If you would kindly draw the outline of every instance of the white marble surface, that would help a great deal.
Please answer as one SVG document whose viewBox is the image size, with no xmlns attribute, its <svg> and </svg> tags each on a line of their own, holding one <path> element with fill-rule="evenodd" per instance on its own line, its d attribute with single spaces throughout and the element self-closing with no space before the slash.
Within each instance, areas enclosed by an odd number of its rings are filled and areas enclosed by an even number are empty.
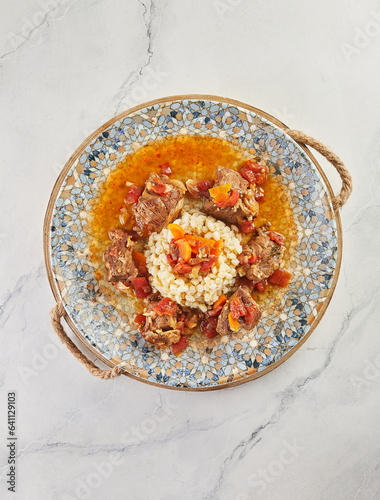
<svg viewBox="0 0 380 500">
<path fill-rule="evenodd" d="M 0 92 L 1 182 L 0 254 L 1 270 L 0 321 L 1 330 L 0 459 L 0 497 L 34 500 L 56 499 L 264 499 L 351 500 L 380 498 L 380 401 L 379 270 L 380 96 L 380 1 L 335 0 L 266 2 L 255 0 L 139 0 L 22 0 L 0 4 Z M 206 393 L 183 393 L 152 387 L 124 377 L 106 382 L 93 378 L 54 338 L 48 316 L 54 301 L 47 281 L 42 254 L 42 225 L 48 198 L 61 166 L 87 135 L 112 116 L 134 104 L 162 96 L 182 93 L 211 93 L 246 101 L 275 115 L 288 124 L 327 142 L 344 159 L 354 178 L 355 190 L 342 212 L 344 235 L 343 266 L 335 295 L 321 324 L 302 348 L 280 368 L 258 380 L 233 389 Z M 6 491 L 6 392 L 17 391 L 19 411 L 17 425 L 18 445 L 17 494 Z M 325 166 L 335 190 L 341 186 L 336 172 Z"/>
</svg>

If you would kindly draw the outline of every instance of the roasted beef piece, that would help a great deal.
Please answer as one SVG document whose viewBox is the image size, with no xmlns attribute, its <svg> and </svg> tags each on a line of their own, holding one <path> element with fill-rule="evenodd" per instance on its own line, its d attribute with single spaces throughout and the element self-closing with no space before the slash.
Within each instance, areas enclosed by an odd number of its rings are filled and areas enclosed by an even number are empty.
<svg viewBox="0 0 380 500">
<path fill-rule="evenodd" d="M 180 340 L 179 317 L 181 310 L 175 302 L 169 299 L 162 299 L 159 293 L 155 293 L 148 297 L 147 301 L 147 305 L 144 313 L 146 320 L 142 333 L 146 340 L 160 348 L 167 347 L 174 343 L 176 343 Z"/>
<path fill-rule="evenodd" d="M 243 246 L 243 252 L 238 257 L 240 264 L 238 268 L 238 275 L 245 276 L 255 284 L 269 277 L 280 267 L 285 251 L 285 247 L 272 240 L 268 231 L 270 224 L 265 225 L 256 229 L 252 239 L 247 244 Z"/>
<path fill-rule="evenodd" d="M 236 171 L 229 168 L 219 166 L 216 168 L 217 180 L 215 186 L 220 186 L 230 184 L 231 186 L 231 193 L 235 188 L 239 193 L 239 198 L 234 205 L 223 208 L 218 207 L 214 202 L 212 198 L 205 199 L 204 204 L 204 211 L 208 214 L 216 218 L 232 224 L 240 225 L 244 221 L 251 220 L 257 216 L 259 208 L 258 203 L 255 198 L 255 192 L 250 187 L 249 183 Z"/>
<path fill-rule="evenodd" d="M 261 310 L 257 303 L 253 300 L 249 290 L 246 286 L 240 286 L 236 292 L 227 300 L 218 318 L 216 330 L 220 335 L 224 335 L 234 333 L 242 329 L 251 330 L 256 326 L 261 316 Z"/>
<path fill-rule="evenodd" d="M 132 236 L 120 229 L 115 229 L 109 232 L 109 234 L 111 241 L 104 254 L 103 259 L 105 263 L 106 271 L 106 279 L 110 282 L 117 282 L 122 281 L 126 284 L 131 278 L 135 278 L 138 274 L 138 271 L 134 263 L 132 256 L 132 249 L 135 243 L 132 241 Z"/>
<path fill-rule="evenodd" d="M 183 200 L 186 189 L 183 183 L 177 180 L 171 180 L 168 176 L 161 174 L 151 173 L 146 181 L 145 188 L 137 203 L 134 207 L 134 213 L 137 226 L 135 229 L 142 235 L 148 235 L 154 232 L 159 232 L 168 224 L 178 217 L 183 206 Z"/>
</svg>

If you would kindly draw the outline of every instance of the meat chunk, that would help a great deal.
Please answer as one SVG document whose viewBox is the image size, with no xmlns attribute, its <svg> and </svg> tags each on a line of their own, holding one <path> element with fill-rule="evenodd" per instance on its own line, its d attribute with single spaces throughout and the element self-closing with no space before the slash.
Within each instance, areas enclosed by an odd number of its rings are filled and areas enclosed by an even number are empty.
<svg viewBox="0 0 380 500">
<path fill-rule="evenodd" d="M 271 276 L 281 265 L 285 251 L 285 247 L 279 244 L 275 241 L 271 239 L 271 234 L 275 234 L 278 236 L 283 236 L 278 233 L 272 233 L 267 231 L 270 225 L 268 224 L 256 229 L 253 237 L 247 244 L 243 246 L 243 252 L 238 257 L 241 264 L 238 268 L 238 275 L 245 276 L 255 284 Z"/>
<path fill-rule="evenodd" d="M 159 232 L 168 224 L 178 217 L 183 206 L 184 194 L 186 189 L 183 183 L 177 180 L 171 180 L 168 176 L 161 174 L 151 173 L 146 182 L 145 188 L 133 210 L 137 225 L 136 230 L 142 235 L 148 235 L 154 232 Z"/>
<path fill-rule="evenodd" d="M 242 329 L 251 330 L 256 326 L 261 316 L 261 311 L 259 305 L 253 300 L 249 290 L 246 286 L 240 286 L 236 292 L 227 300 L 218 318 L 216 329 L 217 333 L 224 335 L 238 332 Z"/>
<path fill-rule="evenodd" d="M 172 300 L 167 298 L 161 299 L 160 295 L 156 293 L 151 295 L 147 300 L 148 302 L 144 314 L 146 321 L 143 329 L 142 334 L 146 340 L 160 348 L 167 347 L 172 344 L 176 343 L 180 340 L 181 326 L 179 319 L 181 311 L 177 304 Z"/>
<path fill-rule="evenodd" d="M 109 232 L 109 236 L 111 241 L 104 254 L 103 259 L 105 263 L 106 271 L 106 280 L 110 282 L 118 282 L 120 281 L 127 282 L 138 275 L 138 270 L 136 267 L 132 257 L 132 249 L 135 244 L 132 239 L 132 236 L 120 229 L 116 229 Z"/>
<path fill-rule="evenodd" d="M 217 178 L 216 186 L 231 185 L 231 192 L 236 189 L 240 196 L 234 205 L 221 208 L 216 204 L 212 197 L 204 200 L 204 211 L 208 214 L 216 218 L 232 224 L 239 225 L 247 220 L 251 220 L 257 216 L 259 208 L 258 203 L 255 198 L 255 192 L 250 187 L 249 183 L 237 172 L 229 168 L 218 166 L 216 170 Z"/>
</svg>

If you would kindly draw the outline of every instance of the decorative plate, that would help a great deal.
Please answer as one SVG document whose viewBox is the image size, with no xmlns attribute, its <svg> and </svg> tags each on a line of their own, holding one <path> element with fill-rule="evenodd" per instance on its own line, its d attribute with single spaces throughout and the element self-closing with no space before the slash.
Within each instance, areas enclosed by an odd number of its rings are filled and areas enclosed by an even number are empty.
<svg viewBox="0 0 380 500">
<path fill-rule="evenodd" d="M 124 112 L 103 125 L 80 146 L 66 164 L 55 185 L 46 214 L 44 236 L 45 256 L 49 279 L 56 300 L 63 302 L 67 315 L 67 322 L 77 336 L 97 357 L 110 366 L 123 362 L 123 372 L 139 380 L 164 387 L 191 390 L 219 389 L 251 380 L 271 371 L 294 353 L 313 331 L 323 315 L 332 296 L 338 276 L 341 257 L 341 231 L 339 214 L 332 209 L 333 193 L 325 175 L 310 152 L 286 134 L 286 126 L 266 113 L 241 102 L 214 96 L 190 95 L 169 97 L 147 103 Z M 134 152 L 136 145 L 145 145 L 150 141 L 179 134 L 194 134 L 220 137 L 266 160 L 276 178 L 288 188 L 298 235 L 298 243 L 294 253 L 293 279 L 278 305 L 262 317 L 260 326 L 242 338 L 223 337 L 203 352 L 191 345 L 178 357 L 168 351 L 161 351 L 145 341 L 140 334 L 126 323 L 111 303 L 96 301 L 98 285 L 91 262 L 86 251 L 89 244 L 86 215 L 99 191 L 99 185 L 126 155 Z"/>
</svg>

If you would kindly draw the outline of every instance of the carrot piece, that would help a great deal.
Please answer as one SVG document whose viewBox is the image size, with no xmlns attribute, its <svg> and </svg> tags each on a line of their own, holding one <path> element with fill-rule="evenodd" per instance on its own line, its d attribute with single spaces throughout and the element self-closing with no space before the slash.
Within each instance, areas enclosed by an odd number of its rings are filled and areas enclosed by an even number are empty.
<svg viewBox="0 0 380 500">
<path fill-rule="evenodd" d="M 222 294 L 213 305 L 213 309 L 215 309 L 222 305 L 224 305 L 227 300 L 227 297 L 223 294 Z"/>
<path fill-rule="evenodd" d="M 184 239 L 177 239 L 175 243 L 178 249 L 179 253 L 179 258 L 180 258 L 182 262 L 186 262 L 191 258 L 192 250 L 190 245 L 189 242 Z"/>
<path fill-rule="evenodd" d="M 185 234 L 183 229 L 180 225 L 173 223 L 171 224 L 169 224 L 168 227 L 172 234 L 174 239 L 176 240 L 184 237 L 184 233 Z"/>
<path fill-rule="evenodd" d="M 146 259 L 144 254 L 140 252 L 134 251 L 136 252 L 132 252 L 132 256 L 135 263 L 140 273 L 143 274 L 147 273 Z"/>
<path fill-rule="evenodd" d="M 209 189 L 209 192 L 214 202 L 216 202 L 225 201 L 229 199 L 229 192 L 231 189 L 231 184 L 226 184 L 224 185 L 220 185 Z"/>
<path fill-rule="evenodd" d="M 239 329 L 239 324 L 238 320 L 233 318 L 231 312 L 230 312 L 228 316 L 229 324 L 230 329 L 233 331 L 237 332 Z"/>
</svg>

